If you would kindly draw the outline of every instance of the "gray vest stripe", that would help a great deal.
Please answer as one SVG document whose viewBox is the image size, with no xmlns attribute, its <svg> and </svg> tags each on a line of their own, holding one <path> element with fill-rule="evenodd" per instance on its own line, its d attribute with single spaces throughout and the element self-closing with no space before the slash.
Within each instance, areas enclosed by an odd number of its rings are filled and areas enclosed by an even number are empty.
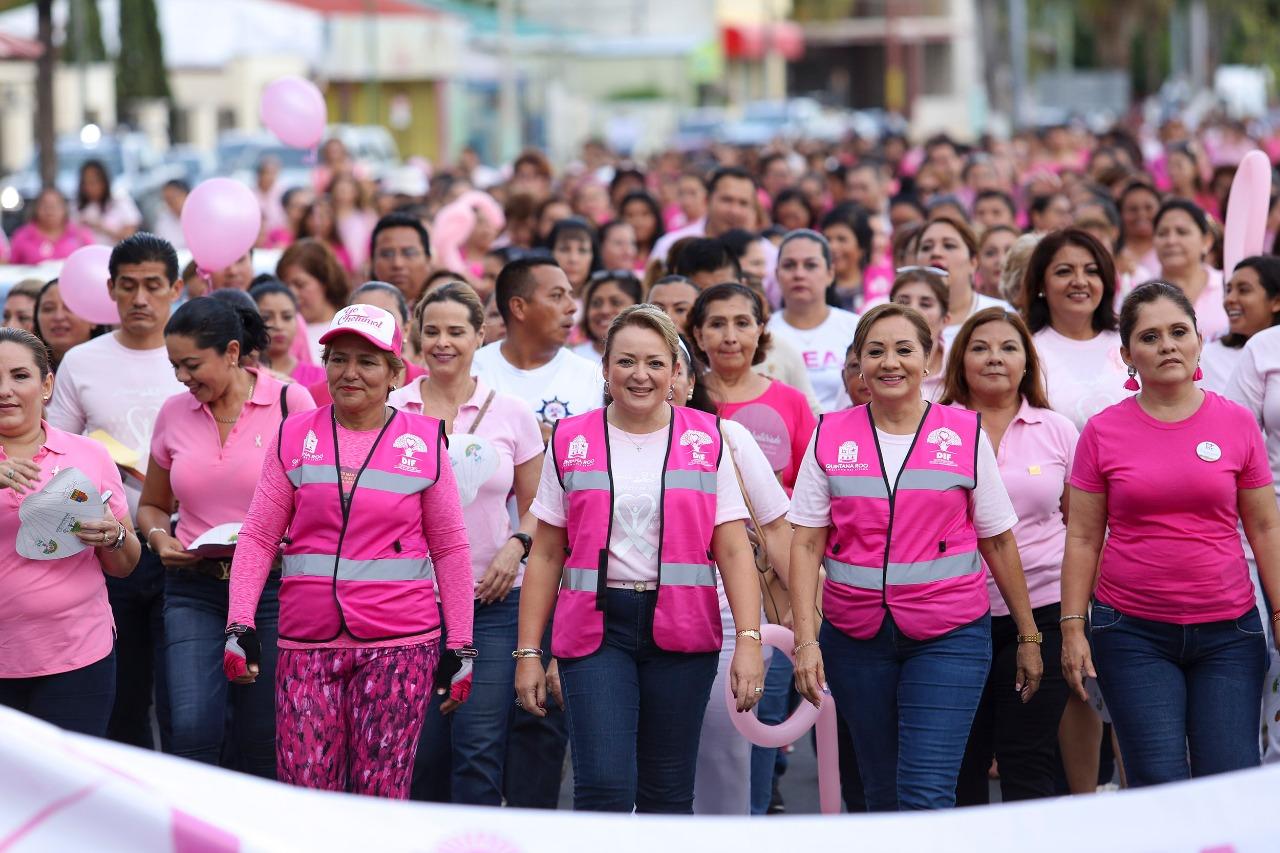
<svg viewBox="0 0 1280 853">
<path fill-rule="evenodd" d="M 295 488 L 303 485 L 328 484 L 336 484 L 338 480 L 338 474 L 332 465 L 314 464 L 303 464 L 298 467 L 287 472 L 287 477 Z"/>
<path fill-rule="evenodd" d="M 356 560 L 343 558 L 338 561 L 338 580 L 408 581 L 432 579 L 434 574 L 432 561 L 428 558 L 403 558 L 372 560 Z M 332 555 L 312 554 L 284 555 L 282 577 L 313 576 L 332 578 L 334 570 L 334 559 Z"/>
<path fill-rule="evenodd" d="M 828 475 L 829 490 L 832 497 L 851 497 L 888 499 L 888 492 L 887 487 L 882 477 L 862 476 L 834 476 Z"/>
<path fill-rule="evenodd" d="M 598 572 L 593 569 L 587 569 L 564 567 L 562 577 L 562 587 L 569 590 L 583 592 L 596 592 L 598 584 Z"/>
<path fill-rule="evenodd" d="M 975 487 L 975 478 L 948 471 L 920 469 L 904 469 L 898 482 L 898 488 L 903 489 L 941 491 L 954 488 L 971 489 Z"/>
<path fill-rule="evenodd" d="M 660 567 L 660 580 L 662 584 L 677 586 L 715 586 L 714 569 L 709 565 L 681 563 L 663 563 Z"/>
<path fill-rule="evenodd" d="M 610 485 L 609 472 L 601 471 L 570 470 L 564 472 L 562 476 L 565 492 L 584 490 L 608 490 Z"/>
<path fill-rule="evenodd" d="M 359 478 L 359 487 L 396 494 L 406 495 L 418 493 L 434 484 L 434 479 L 429 477 L 409 476 L 380 470 L 366 469 Z M 304 464 L 286 473 L 295 488 L 305 485 L 337 485 L 339 481 L 337 472 L 332 465 Z"/>
<path fill-rule="evenodd" d="M 883 589 L 883 572 L 881 567 L 859 566 L 842 562 L 826 556 L 823 562 L 829 580 L 857 588 L 878 591 Z"/>
<path fill-rule="evenodd" d="M 683 489 L 699 491 L 704 493 L 715 494 L 717 489 L 717 482 L 716 471 L 670 470 L 665 473 L 664 478 L 665 487 L 669 489 Z"/>
<path fill-rule="evenodd" d="M 976 550 L 972 552 L 942 557 L 933 560 L 910 563 L 890 563 L 888 569 L 891 581 L 894 585 L 905 585 L 931 582 L 966 576 L 983 570 L 979 554 Z"/>
</svg>

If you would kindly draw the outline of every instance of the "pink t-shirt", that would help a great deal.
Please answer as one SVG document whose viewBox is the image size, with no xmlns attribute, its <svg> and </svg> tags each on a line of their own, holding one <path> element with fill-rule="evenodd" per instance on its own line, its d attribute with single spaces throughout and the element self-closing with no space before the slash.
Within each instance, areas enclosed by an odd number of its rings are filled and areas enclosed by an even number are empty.
<svg viewBox="0 0 1280 853">
<path fill-rule="evenodd" d="M 1067 418 L 1051 410 L 1032 407 L 1024 398 L 1018 413 L 1005 431 L 996 453 L 999 472 L 1018 518 L 1013 530 L 1033 609 L 1060 601 L 1061 564 L 1065 546 L 1066 526 L 1061 510 L 1061 501 L 1072 465 L 1079 432 Z M 993 616 L 1009 615 L 1009 608 L 988 572 L 988 589 Z"/>
<path fill-rule="evenodd" d="M 70 222 L 60 236 L 55 240 L 51 240 L 40 232 L 33 223 L 27 223 L 16 230 L 12 238 L 12 248 L 9 262 L 14 264 L 37 265 L 47 261 L 64 259 L 81 247 L 91 245 L 95 242 L 94 236 L 86 227 Z"/>
<path fill-rule="evenodd" d="M 67 672 L 99 661 L 111 652 L 114 642 L 114 624 L 102 568 L 94 548 L 63 559 L 36 561 L 19 556 L 15 548 L 19 522 L 18 509 L 25 497 L 7 488 L 0 490 L 0 618 L 0 678 L 24 678 Z M 118 470 L 104 447 L 95 441 L 45 425 L 46 441 L 33 459 L 41 469 L 36 484 L 39 489 L 66 467 L 78 467 L 103 494 L 110 489 L 109 508 L 117 518 L 126 518 L 129 511 Z M 0 448 L 0 460 L 7 458 Z"/>
<path fill-rule="evenodd" d="M 228 624 L 253 625 L 259 598 L 293 514 L 294 489 L 285 474 L 279 458 L 277 432 L 268 445 L 259 483 L 238 542 L 230 579 Z M 448 635 L 448 648 L 453 649 L 472 643 L 473 588 L 468 551 L 467 534 L 456 493 L 456 485 L 450 465 L 441 465 L 438 482 L 421 493 L 422 527 L 433 564 L 435 581 Z M 380 430 L 353 431 L 337 426 L 339 465 L 344 488 L 348 488 L 372 450 Z M 398 647 L 420 645 L 439 636 L 438 630 L 402 638 L 372 642 L 360 641 L 345 633 L 330 642 L 304 643 L 280 639 L 278 645 L 285 649 Z"/>
<path fill-rule="evenodd" d="M 765 392 L 753 400 L 742 402 L 723 403 L 718 406 L 720 417 L 738 422 L 748 429 L 788 491 L 793 487 L 803 453 L 816 424 L 816 420 L 803 394 L 778 380 L 772 380 Z"/>
<path fill-rule="evenodd" d="M 1070 480 L 1072 487 L 1106 496 L 1109 533 L 1102 551 L 1096 599 L 1138 618 L 1184 625 L 1237 618 L 1255 605 L 1252 585 L 1238 532 L 1237 491 L 1271 485 L 1272 477 L 1262 439 L 1251 414 L 1239 405 L 1208 391 L 1201 406 L 1191 417 L 1171 424 L 1154 419 L 1132 397 L 1092 417 L 1080 436 Z"/>
<path fill-rule="evenodd" d="M 614 499 L 614 515 L 609 544 L 608 581 L 613 582 L 657 581 L 658 571 L 661 486 L 669 429 L 665 428 L 651 433 L 638 435 L 624 432 L 609 424 L 608 429 Z M 567 503 L 564 490 L 557 476 L 553 454 L 546 454 L 538 491 L 532 507 L 533 515 L 545 523 L 564 528 L 568 526 Z M 731 452 L 723 452 L 717 471 L 716 525 L 749 518 L 738 484 Z"/>
<path fill-rule="evenodd" d="M 258 370 L 253 394 L 222 446 L 219 442 L 218 425 L 208 407 L 186 391 L 168 399 L 162 406 L 152 435 L 151 456 L 155 463 L 169 472 L 171 488 L 180 508 L 176 536 L 185 548 L 206 531 L 223 523 L 243 523 L 262 469 L 267 447 L 277 434 L 281 423 L 280 401 L 283 384 L 266 370 Z M 301 385 L 289 384 L 285 393 L 290 414 L 315 408 L 313 400 Z"/>
<path fill-rule="evenodd" d="M 293 380 L 304 388 L 316 383 L 327 383 L 327 376 L 325 367 L 317 364 L 306 364 L 299 361 L 290 375 Z"/>
<path fill-rule="evenodd" d="M 1132 395 L 1123 387 L 1127 377 L 1127 368 L 1120 356 L 1120 337 L 1117 331 L 1102 331 L 1089 341 L 1081 341 L 1065 337 L 1048 325 L 1032 336 L 1040 360 L 1047 393 L 1053 410 L 1065 416 L 1081 431 L 1094 414 Z"/>
<path fill-rule="evenodd" d="M 450 457 L 458 485 L 463 514 L 471 547 L 472 573 L 477 582 L 483 577 L 494 557 L 514 532 L 507 502 L 513 487 L 515 467 L 539 457 L 543 451 L 542 435 L 535 416 L 523 401 L 505 394 L 495 394 L 475 433 L 467 435 L 491 390 L 477 378 L 475 392 L 458 410 L 450 439 Z M 413 413 L 422 414 L 422 377 L 390 395 L 389 405 Z M 523 565 L 514 584 L 519 587 L 523 576 Z"/>
</svg>

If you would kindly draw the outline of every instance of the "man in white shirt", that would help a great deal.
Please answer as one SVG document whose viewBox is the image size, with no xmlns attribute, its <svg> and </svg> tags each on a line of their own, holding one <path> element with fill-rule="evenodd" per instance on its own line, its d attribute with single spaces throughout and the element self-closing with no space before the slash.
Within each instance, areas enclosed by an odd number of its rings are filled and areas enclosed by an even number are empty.
<svg viewBox="0 0 1280 853">
<path fill-rule="evenodd" d="M 753 176 L 745 170 L 737 167 L 721 167 L 714 171 L 707 182 L 708 203 L 706 216 L 682 228 L 668 232 L 656 242 L 650 257 L 665 262 L 671 246 L 684 237 L 718 237 L 732 229 L 759 231 L 756 214 L 757 185 Z M 768 240 L 761 238 L 760 243 L 766 259 L 765 293 L 771 304 L 776 308 L 781 299 L 775 276 L 778 252 L 776 247 Z"/>
<path fill-rule="evenodd" d="M 603 378 L 600 365 L 563 348 L 573 325 L 576 306 L 568 280 L 561 268 L 550 258 L 530 257 L 509 262 L 501 271 L 495 285 L 497 306 L 506 324 L 506 339 L 481 348 L 474 357 L 473 370 L 492 389 L 526 400 L 538 418 L 545 439 L 549 439 L 551 427 L 562 417 L 579 414 L 603 406 Z"/>
<path fill-rule="evenodd" d="M 164 328 L 182 285 L 175 250 L 167 241 L 146 232 L 137 232 L 117 245 L 110 256 L 108 289 L 119 309 L 120 329 L 70 349 L 59 367 L 47 415 L 49 424 L 72 433 L 88 435 L 100 430 L 138 454 L 133 471 L 121 470 L 132 513 L 136 512 L 142 484 L 137 475 L 145 475 L 155 417 L 166 398 L 186 391 L 176 379 L 164 343 Z M 164 567 L 144 544 L 139 565 L 128 578 L 106 578 L 117 631 L 117 697 L 107 735 L 114 740 L 154 749 L 149 716 L 154 678 L 163 677 L 159 659 L 163 649 L 162 624 Z M 167 722 L 167 707 L 156 707 L 163 732 Z"/>
</svg>

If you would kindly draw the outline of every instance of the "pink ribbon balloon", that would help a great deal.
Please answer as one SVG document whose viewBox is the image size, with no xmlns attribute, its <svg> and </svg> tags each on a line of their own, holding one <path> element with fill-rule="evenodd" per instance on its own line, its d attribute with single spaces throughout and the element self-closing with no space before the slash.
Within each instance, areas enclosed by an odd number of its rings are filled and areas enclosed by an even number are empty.
<svg viewBox="0 0 1280 853">
<path fill-rule="evenodd" d="M 286 76 L 277 79 L 264 88 L 260 103 L 260 119 L 286 145 L 296 148 L 309 149 L 319 144 L 325 132 L 327 116 L 327 108 L 322 94 L 315 84 L 308 80 L 294 76 Z"/>
<path fill-rule="evenodd" d="M 1271 165 L 1265 153 L 1255 149 L 1244 156 L 1236 172 L 1231 188 L 1226 213 L 1223 242 L 1224 275 L 1229 279 L 1237 264 L 1245 258 L 1262 253 L 1269 208 L 1271 184 Z"/>
<path fill-rule="evenodd" d="M 783 747 L 798 740 L 815 724 L 817 728 L 817 754 L 820 809 L 823 814 L 839 813 L 841 808 L 837 724 L 834 702 L 829 695 L 824 699 L 821 709 L 814 708 L 808 701 L 802 701 L 795 711 L 782 723 L 771 725 L 762 722 L 752 713 L 739 713 L 730 680 L 725 679 L 725 697 L 730 719 L 737 731 L 754 745 L 769 748 Z M 773 647 L 785 655 L 794 663 L 794 633 L 789 629 L 775 624 L 766 624 L 761 627 L 762 643 Z"/>
<path fill-rule="evenodd" d="M 67 257 L 59 274 L 60 295 L 69 310 L 78 317 L 93 324 L 118 324 L 120 320 L 116 305 L 108 290 L 109 272 L 109 261 L 112 251 L 111 247 L 99 245 L 83 246 Z"/>
<path fill-rule="evenodd" d="M 262 214 L 257 199 L 247 186 L 229 178 L 212 178 L 201 183 L 191 192 L 184 204 L 181 215 L 182 230 L 187 244 L 199 268 L 206 272 L 215 272 L 226 268 L 246 254 L 258 240 L 262 222 Z"/>
</svg>

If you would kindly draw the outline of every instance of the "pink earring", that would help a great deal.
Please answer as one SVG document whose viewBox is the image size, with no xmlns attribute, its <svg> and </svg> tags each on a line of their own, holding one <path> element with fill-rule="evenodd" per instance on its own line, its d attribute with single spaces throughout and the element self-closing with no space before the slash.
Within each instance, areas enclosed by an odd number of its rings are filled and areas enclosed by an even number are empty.
<svg viewBox="0 0 1280 853">
<path fill-rule="evenodd" d="M 1136 392 L 1140 390 L 1140 386 L 1136 378 L 1136 368 L 1131 365 L 1128 369 L 1128 378 L 1123 386 L 1126 390 Z"/>
<path fill-rule="evenodd" d="M 1203 372 L 1201 367 L 1199 363 L 1197 363 L 1197 366 L 1193 374 L 1193 381 L 1199 381 L 1203 379 Z"/>
</svg>

